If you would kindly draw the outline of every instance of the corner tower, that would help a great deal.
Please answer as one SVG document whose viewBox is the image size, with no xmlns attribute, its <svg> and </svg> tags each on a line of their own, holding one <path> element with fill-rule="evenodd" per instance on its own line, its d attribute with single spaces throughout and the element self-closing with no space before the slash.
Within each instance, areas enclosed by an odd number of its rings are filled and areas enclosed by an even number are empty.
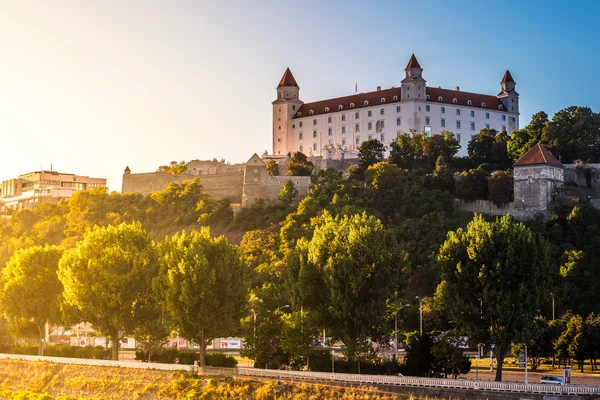
<svg viewBox="0 0 600 400">
<path fill-rule="evenodd" d="M 402 101 L 426 101 L 426 82 L 422 76 L 423 69 L 421 67 L 414 54 L 413 54 L 404 70 L 404 78 L 401 82 L 401 91 Z"/>
<path fill-rule="evenodd" d="M 504 75 L 502 80 L 500 83 L 501 88 L 501 92 L 497 96 L 500 100 L 507 111 L 515 114 L 513 118 L 510 118 L 509 123 L 509 130 L 511 133 L 513 129 L 518 129 L 519 101 L 519 95 L 515 89 L 516 83 L 513 78 L 510 72 L 507 70 Z"/>
<path fill-rule="evenodd" d="M 277 88 L 277 98 L 273 103 L 273 155 L 283 155 L 287 154 L 287 148 L 289 137 L 293 132 L 292 119 L 303 103 L 299 98 L 299 87 L 289 68 L 287 68 L 281 79 Z"/>
</svg>

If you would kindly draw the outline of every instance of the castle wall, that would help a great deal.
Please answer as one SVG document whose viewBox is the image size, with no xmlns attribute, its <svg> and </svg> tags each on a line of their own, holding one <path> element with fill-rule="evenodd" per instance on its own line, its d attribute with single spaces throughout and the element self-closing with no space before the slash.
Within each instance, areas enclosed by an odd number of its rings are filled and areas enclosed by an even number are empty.
<svg viewBox="0 0 600 400">
<path fill-rule="evenodd" d="M 564 172 L 564 182 L 567 183 L 573 182 L 577 184 L 577 186 L 586 187 L 587 183 L 586 173 L 585 169 L 589 168 L 591 176 L 591 186 L 596 187 L 600 186 L 600 164 L 585 164 L 584 168 L 577 168 L 575 164 L 566 164 Z"/>
<path fill-rule="evenodd" d="M 548 215 L 548 210 L 539 210 L 530 208 L 526 209 L 521 208 L 517 203 L 512 202 L 500 207 L 497 206 L 492 202 L 488 200 L 477 200 L 469 202 L 459 199 L 454 199 L 454 207 L 456 210 L 494 216 L 500 216 L 510 214 L 515 220 L 525 220 L 530 219 L 539 214 Z"/>
<path fill-rule="evenodd" d="M 514 197 L 517 209 L 531 209 L 537 211 L 546 211 L 553 200 L 554 189 L 563 183 L 564 179 L 564 172 L 562 168 L 553 167 L 548 165 L 531 165 L 529 166 L 520 166 L 514 169 L 513 175 L 514 177 Z"/>
<path fill-rule="evenodd" d="M 184 181 L 193 179 L 197 177 L 184 174 L 178 174 L 174 175 L 167 173 L 158 172 L 156 173 L 124 174 L 123 176 L 122 193 L 129 193 L 138 192 L 143 195 L 147 195 L 153 192 L 162 190 L 172 183 L 180 184 Z M 216 174 L 203 176 L 199 177 L 205 192 L 210 196 L 216 198 L 230 198 L 233 203 L 241 203 L 242 197 L 243 175 L 241 171 L 236 173 Z"/>
<path fill-rule="evenodd" d="M 291 181 L 293 182 L 298 193 L 298 199 L 301 199 L 307 196 L 311 185 L 311 178 L 306 176 L 269 176 L 268 174 L 262 176 L 259 178 L 252 177 L 252 180 L 246 179 L 243 189 L 242 203 L 242 207 L 249 207 L 253 205 L 255 197 L 260 197 L 270 202 L 274 202 L 278 201 L 278 196 L 287 181 Z M 253 181 L 255 178 L 258 181 Z"/>
</svg>

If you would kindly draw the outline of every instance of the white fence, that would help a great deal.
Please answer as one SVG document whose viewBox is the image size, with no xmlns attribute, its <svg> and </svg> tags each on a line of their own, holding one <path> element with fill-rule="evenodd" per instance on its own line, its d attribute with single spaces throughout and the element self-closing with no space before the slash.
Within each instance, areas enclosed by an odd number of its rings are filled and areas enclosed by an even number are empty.
<svg viewBox="0 0 600 400">
<path fill-rule="evenodd" d="M 563 386 L 551 385 L 496 382 L 430 378 L 404 377 L 377 375 L 344 374 L 338 373 L 293 371 L 281 370 L 266 370 L 250 368 L 237 368 L 238 375 L 276 378 L 283 379 L 317 380 L 322 381 L 334 381 L 367 384 L 373 384 L 396 385 L 414 387 L 424 387 L 458 389 L 470 389 L 495 391 L 565 395 L 600 395 L 600 387 L 594 386 L 585 386 L 567 385 Z"/>
<path fill-rule="evenodd" d="M 600 395 L 600 386 L 556 385 L 551 385 L 462 380 L 433 378 L 401 377 L 385 375 L 371 375 L 319 372 L 313 372 L 248 368 L 220 368 L 206 367 L 204 373 L 224 375 L 236 375 L 284 379 L 332 381 L 366 384 L 398 385 L 412 387 L 423 387 L 457 389 L 468 389 L 510 392 L 532 393 L 562 395 Z M 192 365 L 156 363 L 148 363 L 136 361 L 129 362 L 121 361 L 39 356 L 0 353 L 0 359 L 24 360 L 29 361 L 44 361 L 56 363 L 129 368 L 196 372 L 196 367 Z"/>
</svg>

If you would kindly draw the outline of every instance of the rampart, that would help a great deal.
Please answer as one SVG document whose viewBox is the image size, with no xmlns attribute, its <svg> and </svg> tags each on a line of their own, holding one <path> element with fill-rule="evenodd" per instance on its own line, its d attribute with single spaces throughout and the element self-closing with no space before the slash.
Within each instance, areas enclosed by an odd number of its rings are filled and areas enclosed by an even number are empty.
<svg viewBox="0 0 600 400">
<path fill-rule="evenodd" d="M 248 207 L 252 206 L 256 197 L 260 197 L 272 201 L 277 200 L 279 194 L 287 181 L 292 181 L 298 193 L 298 200 L 299 200 L 307 196 L 311 185 L 311 178 L 307 176 L 265 176 L 257 182 L 250 182 L 246 181 L 244 185 L 242 204 L 243 207 Z"/>
<path fill-rule="evenodd" d="M 564 171 L 564 182 L 567 184 L 571 184 L 575 183 L 577 186 L 586 187 L 596 187 L 600 186 L 600 164 L 585 164 L 581 165 L 571 164 L 566 164 Z"/>
</svg>

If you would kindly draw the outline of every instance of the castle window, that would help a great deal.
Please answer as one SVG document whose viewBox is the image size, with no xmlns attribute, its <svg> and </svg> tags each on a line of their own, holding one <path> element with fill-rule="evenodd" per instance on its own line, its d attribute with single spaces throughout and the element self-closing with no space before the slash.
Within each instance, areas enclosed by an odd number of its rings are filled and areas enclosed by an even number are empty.
<svg viewBox="0 0 600 400">
<path fill-rule="evenodd" d="M 330 110 L 330 108 L 329 107 L 325 107 L 325 112 L 329 112 Z"/>
<path fill-rule="evenodd" d="M 299 117 L 302 115 L 301 111 L 300 113 L 299 111 L 296 115 Z"/>
<path fill-rule="evenodd" d="M 512 117 L 512 122 L 516 122 L 516 118 L 514 117 Z"/>
<path fill-rule="evenodd" d="M 293 105 L 293 110 L 295 110 L 295 105 Z"/>
<path fill-rule="evenodd" d="M 384 129 L 385 125 L 384 122 L 386 121 L 380 120 L 382 121 L 377 121 L 376 126 L 376 130 L 379 134 Z"/>
<path fill-rule="evenodd" d="M 482 102 L 481 105 L 483 108 L 486 108 L 487 106 L 485 102 Z"/>
<path fill-rule="evenodd" d="M 425 125 L 430 125 L 430 117 L 426 116 L 428 117 L 425 117 Z"/>
<path fill-rule="evenodd" d="M 490 118 L 490 114 L 488 113 L 486 113 L 485 116 L 488 121 Z"/>
<path fill-rule="evenodd" d="M 475 131 L 475 124 L 476 123 L 472 122 L 470 124 L 470 129 L 471 131 Z"/>
<path fill-rule="evenodd" d="M 369 110 L 368 113 L 368 117 L 372 117 L 372 110 Z"/>
<path fill-rule="evenodd" d="M 462 121 L 458 120 L 456 122 L 456 129 L 459 130 L 461 129 L 461 122 Z"/>
<path fill-rule="evenodd" d="M 505 132 L 506 131 L 506 127 L 504 124 L 502 127 L 502 131 Z"/>
<path fill-rule="evenodd" d="M 330 128 L 332 127 L 328 128 L 328 136 L 332 136 L 332 128 Z"/>
<path fill-rule="evenodd" d="M 498 108 L 499 110 L 503 110 L 503 106 L 501 105 L 499 105 Z"/>
<path fill-rule="evenodd" d="M 460 109 L 456 109 L 456 115 L 459 116 L 460 116 Z"/>
<path fill-rule="evenodd" d="M 437 100 L 441 102 L 442 100 L 442 96 L 438 96 Z"/>
<path fill-rule="evenodd" d="M 445 107 L 441 107 L 440 110 L 441 113 L 444 114 L 445 114 Z"/>
<path fill-rule="evenodd" d="M 360 137 L 358 136 L 356 136 L 356 143 L 357 145 L 360 144 Z"/>
<path fill-rule="evenodd" d="M 457 103 L 457 99 L 455 98 L 453 98 L 452 101 L 455 105 Z"/>
<path fill-rule="evenodd" d="M 380 139 L 380 140 L 382 143 L 385 142 L 385 134 L 381 134 Z"/>
<path fill-rule="evenodd" d="M 346 144 L 346 140 L 344 137 L 341 142 L 342 146 L 345 146 Z"/>
<path fill-rule="evenodd" d="M 341 106 L 340 104 L 338 107 L 338 110 L 342 110 L 343 108 L 342 104 Z"/>
<path fill-rule="evenodd" d="M 401 118 L 397 118 L 397 126 L 401 126 Z"/>
<path fill-rule="evenodd" d="M 314 143 L 313 146 L 313 150 L 316 151 L 317 149 L 317 143 Z"/>
<path fill-rule="evenodd" d="M 355 106 L 355 104 L 354 103 L 350 103 L 350 108 L 354 108 Z"/>
<path fill-rule="evenodd" d="M 490 124 L 487 124 L 486 122 L 485 127 L 486 129 L 490 129 Z"/>
<path fill-rule="evenodd" d="M 471 100 L 467 100 L 467 105 L 471 106 L 472 105 L 472 101 Z"/>
<path fill-rule="evenodd" d="M 368 140 L 372 140 L 372 135 L 368 135 Z"/>
<path fill-rule="evenodd" d="M 299 124 L 299 128 L 302 128 L 303 126 L 303 121 L 300 121 Z"/>
<path fill-rule="evenodd" d="M 401 112 L 401 106 L 397 106 L 396 108 L 396 112 L 399 113 Z"/>
<path fill-rule="evenodd" d="M 359 119 L 359 112 L 356 112 L 355 115 L 355 119 Z"/>
<path fill-rule="evenodd" d="M 360 132 L 360 126 L 361 125 L 357 124 L 355 126 L 355 132 Z"/>
<path fill-rule="evenodd" d="M 317 119 L 313 119 L 313 125 L 317 125 Z"/>
<path fill-rule="evenodd" d="M 299 147 L 299 151 L 302 152 L 303 152 L 303 147 L 301 144 Z"/>
<path fill-rule="evenodd" d="M 314 110 L 310 110 L 309 113 L 311 115 L 315 114 L 314 113 Z"/>
<path fill-rule="evenodd" d="M 372 130 L 372 122 L 368 122 L 368 130 Z"/>
<path fill-rule="evenodd" d="M 369 102 L 368 101 L 364 101 L 364 106 L 368 106 Z"/>
<path fill-rule="evenodd" d="M 430 112 L 430 106 L 428 105 L 426 105 L 426 109 L 425 107 L 426 112 Z"/>
<path fill-rule="evenodd" d="M 343 123 L 346 119 L 346 118 L 345 114 L 342 114 L 341 116 L 341 120 Z"/>
<path fill-rule="evenodd" d="M 442 117 L 440 121 L 440 126 L 443 127 L 445 127 L 446 126 L 445 121 L 444 117 L 443 119 Z"/>
<path fill-rule="evenodd" d="M 342 134 L 345 134 L 346 132 L 346 127 L 344 126 L 342 126 L 341 131 Z"/>
<path fill-rule="evenodd" d="M 300 132 L 298 138 L 299 136 L 299 140 L 303 140 L 303 134 L 304 133 Z"/>
<path fill-rule="evenodd" d="M 397 101 L 398 100 L 398 96 L 393 96 L 393 101 Z"/>
<path fill-rule="evenodd" d="M 473 118 L 475 117 L 475 112 L 474 111 L 470 111 L 470 115 L 472 119 Z"/>
<path fill-rule="evenodd" d="M 385 103 L 386 101 L 386 99 L 385 98 L 381 98 L 381 103 Z"/>
<path fill-rule="evenodd" d="M 503 114 L 502 117 L 502 121 L 506 121 L 506 115 Z"/>
<path fill-rule="evenodd" d="M 313 138 L 316 138 L 317 136 L 317 131 L 315 130 L 313 130 Z"/>
<path fill-rule="evenodd" d="M 426 95 L 426 99 L 429 100 L 430 100 L 430 95 Z"/>
<path fill-rule="evenodd" d="M 328 123 L 331 124 L 332 122 L 332 118 L 330 115 L 328 118 Z"/>
<path fill-rule="evenodd" d="M 295 124 L 293 124 L 293 129 L 295 129 Z"/>
<path fill-rule="evenodd" d="M 461 135 L 459 134 L 457 134 L 455 135 L 458 142 L 462 141 L 461 140 Z"/>
<path fill-rule="evenodd" d="M 385 111 L 384 108 L 381 108 L 380 111 L 380 115 L 384 115 Z"/>
</svg>

